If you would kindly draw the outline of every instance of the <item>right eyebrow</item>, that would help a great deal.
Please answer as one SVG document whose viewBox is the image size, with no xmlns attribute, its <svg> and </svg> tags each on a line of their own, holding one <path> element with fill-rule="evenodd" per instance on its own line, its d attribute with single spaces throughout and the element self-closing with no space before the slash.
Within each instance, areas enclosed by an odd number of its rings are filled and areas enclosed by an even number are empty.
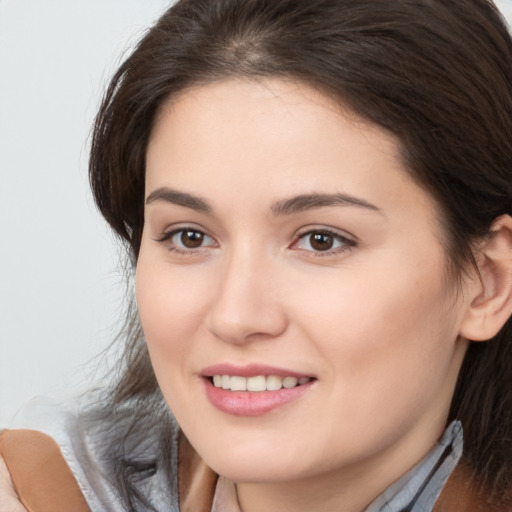
<svg viewBox="0 0 512 512">
<path fill-rule="evenodd" d="M 158 201 L 162 201 L 186 207 L 202 213 L 212 213 L 212 208 L 208 202 L 204 199 L 194 195 L 179 191 L 166 187 L 160 187 L 151 192 L 145 200 L 146 205 Z"/>
</svg>

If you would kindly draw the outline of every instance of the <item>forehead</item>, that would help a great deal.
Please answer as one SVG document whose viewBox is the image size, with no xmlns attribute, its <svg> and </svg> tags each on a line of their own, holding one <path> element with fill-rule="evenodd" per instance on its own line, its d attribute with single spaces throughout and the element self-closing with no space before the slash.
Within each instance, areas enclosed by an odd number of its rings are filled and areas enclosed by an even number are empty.
<svg viewBox="0 0 512 512">
<path fill-rule="evenodd" d="M 198 128 L 221 134 L 229 129 L 235 123 L 241 140 L 247 135 L 254 137 L 263 127 L 263 133 L 270 136 L 279 135 L 279 142 L 288 133 L 294 138 L 302 132 L 308 137 L 312 134 L 303 129 L 308 125 L 311 129 L 332 128 L 341 121 L 350 124 L 354 131 L 358 131 L 385 152 L 395 152 L 398 146 L 396 137 L 383 129 L 362 118 L 341 101 L 321 92 L 302 82 L 275 78 L 258 81 L 247 79 L 233 78 L 205 85 L 188 88 L 173 96 L 165 102 L 159 110 L 154 123 L 150 140 L 151 142 L 164 127 L 168 131 L 172 123 L 184 139 L 199 133 Z M 291 130 L 290 120 L 301 121 Z M 344 139 L 337 139 L 341 144 Z"/>
<path fill-rule="evenodd" d="M 260 83 L 251 80 L 231 79 L 188 89 L 167 101 L 160 110 L 154 124 L 148 148 L 147 161 L 149 168 L 158 167 L 157 159 L 164 155 L 177 161 L 183 157 L 190 166 L 200 164 L 202 156 L 215 157 L 227 161 L 240 157 L 243 150 L 250 151 L 253 161 L 246 161 L 245 166 L 257 165 L 258 161 L 271 157 L 276 159 L 276 164 L 282 163 L 277 157 L 294 160 L 293 155 L 302 142 L 304 150 L 300 156 L 304 157 L 312 147 L 316 147 L 314 158 L 320 166 L 323 154 L 331 153 L 334 146 L 347 155 L 356 142 L 365 142 L 381 153 L 393 159 L 395 167 L 399 160 L 397 142 L 392 135 L 362 119 L 340 103 L 301 83 L 281 80 L 268 80 Z"/>
<path fill-rule="evenodd" d="M 247 205 L 256 197 L 261 201 L 274 202 L 291 195 L 315 192 L 343 193 L 359 196 L 378 206 L 395 203 L 405 208 L 412 207 L 411 198 L 429 208 L 433 206 L 428 195 L 411 180 L 402 163 L 398 142 L 395 137 L 383 129 L 366 121 L 338 102 L 304 84 L 281 80 L 255 81 L 232 79 L 186 90 L 167 102 L 160 111 L 155 123 L 147 153 L 146 195 L 157 187 L 168 186 L 192 193 L 197 191 L 212 198 Z"/>
</svg>

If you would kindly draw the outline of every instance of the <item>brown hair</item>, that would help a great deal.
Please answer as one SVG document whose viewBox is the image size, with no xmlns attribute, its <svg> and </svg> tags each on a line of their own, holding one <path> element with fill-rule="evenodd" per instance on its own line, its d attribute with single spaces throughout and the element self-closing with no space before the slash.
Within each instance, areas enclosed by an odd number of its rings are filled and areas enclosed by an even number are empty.
<svg viewBox="0 0 512 512">
<path fill-rule="evenodd" d="M 181 0 L 163 15 L 113 77 L 97 117 L 92 140 L 90 178 L 97 205 L 116 233 L 126 242 L 134 264 L 137 259 L 144 220 L 143 209 L 146 148 L 155 117 L 165 99 L 193 85 L 206 84 L 229 77 L 284 77 L 302 81 L 338 98 L 358 114 L 397 135 L 408 172 L 436 199 L 444 229 L 444 244 L 453 266 L 460 273 L 472 259 L 473 243 L 487 234 L 494 219 L 503 214 L 512 214 L 512 42 L 503 18 L 489 0 Z M 464 463 L 478 475 L 478 480 L 498 498 L 512 502 L 512 327 L 510 319 L 495 339 L 485 343 L 471 343 L 460 374 L 449 417 L 462 420 L 465 438 Z M 114 403 L 139 398 L 160 397 L 137 320 L 132 316 L 125 355 L 125 368 L 114 395 Z"/>
</svg>

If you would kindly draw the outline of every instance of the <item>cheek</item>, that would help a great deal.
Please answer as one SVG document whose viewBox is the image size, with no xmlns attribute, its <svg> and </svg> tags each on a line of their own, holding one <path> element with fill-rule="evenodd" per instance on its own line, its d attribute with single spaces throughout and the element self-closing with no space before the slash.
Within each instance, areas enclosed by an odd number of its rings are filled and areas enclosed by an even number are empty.
<svg viewBox="0 0 512 512">
<path fill-rule="evenodd" d="M 183 402 L 184 397 L 191 398 L 191 390 L 197 393 L 198 388 L 191 381 L 193 374 L 190 365 L 190 354 L 196 350 L 196 340 L 200 338 L 197 333 L 201 325 L 200 319 L 203 313 L 207 295 L 200 280 L 184 271 L 175 269 L 164 263 L 152 260 L 141 251 L 136 272 L 136 296 L 140 319 L 154 372 L 161 391 L 171 410 L 179 417 L 187 417 L 190 401 Z"/>
<path fill-rule="evenodd" d="M 156 373 L 165 360 L 166 364 L 178 365 L 185 352 L 190 349 L 196 337 L 194 335 L 201 325 L 200 321 L 208 298 L 206 282 L 200 276 L 182 270 L 178 271 L 167 264 L 157 261 L 153 261 L 141 251 L 137 267 L 136 278 L 136 295 L 139 314 L 149 351 L 153 361 L 160 364 L 154 364 Z"/>
<path fill-rule="evenodd" d="M 368 413 L 361 404 L 376 407 L 381 399 L 382 415 L 390 411 L 389 402 L 400 398 L 416 407 L 431 398 L 435 389 L 442 387 L 453 359 L 454 343 L 457 336 L 458 309 L 449 298 L 444 275 L 444 257 L 442 253 L 430 256 L 429 262 L 412 266 L 410 262 L 423 262 L 417 255 L 394 262 L 400 271 L 390 272 L 391 263 L 381 259 L 381 264 L 359 270 L 353 268 L 343 276 L 340 272 L 339 282 L 326 283 L 318 288 L 322 293 L 308 300 L 306 294 L 296 297 L 296 309 L 301 308 L 300 325 L 307 338 L 316 341 L 316 348 L 323 360 L 329 361 L 329 377 L 337 394 L 345 396 L 344 403 L 355 406 L 350 413 L 356 415 Z M 350 400 L 350 396 L 358 396 L 358 401 Z"/>
</svg>

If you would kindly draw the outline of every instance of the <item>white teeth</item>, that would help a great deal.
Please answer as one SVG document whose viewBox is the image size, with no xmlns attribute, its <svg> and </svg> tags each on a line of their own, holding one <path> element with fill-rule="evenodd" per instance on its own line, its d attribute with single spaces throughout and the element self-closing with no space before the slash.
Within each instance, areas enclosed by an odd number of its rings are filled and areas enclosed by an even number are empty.
<svg viewBox="0 0 512 512">
<path fill-rule="evenodd" d="M 278 390 L 281 389 L 283 380 L 281 377 L 275 376 L 268 376 L 266 380 L 266 386 L 267 390 L 272 391 Z"/>
<path fill-rule="evenodd" d="M 228 375 L 222 375 L 221 380 L 221 387 L 224 389 L 230 389 L 231 384 L 230 383 L 231 377 Z"/>
<path fill-rule="evenodd" d="M 296 386 L 298 382 L 298 379 L 294 377 L 285 377 L 283 380 L 283 387 L 288 389 Z"/>
<path fill-rule="evenodd" d="M 250 391 L 265 391 L 266 389 L 266 378 L 263 376 L 257 376 L 255 377 L 251 377 L 247 379 L 247 390 Z"/>
<path fill-rule="evenodd" d="M 303 377 L 299 379 L 291 376 L 281 377 L 273 375 L 267 376 L 256 376 L 247 378 L 241 376 L 219 375 L 213 375 L 213 383 L 215 387 L 233 391 L 250 391 L 254 392 L 269 391 L 276 391 L 282 388 L 288 389 L 305 384 L 312 380 L 308 377 Z"/>
<path fill-rule="evenodd" d="M 230 389 L 233 391 L 246 391 L 248 386 L 248 379 L 238 376 L 231 376 L 230 381 Z"/>
</svg>

